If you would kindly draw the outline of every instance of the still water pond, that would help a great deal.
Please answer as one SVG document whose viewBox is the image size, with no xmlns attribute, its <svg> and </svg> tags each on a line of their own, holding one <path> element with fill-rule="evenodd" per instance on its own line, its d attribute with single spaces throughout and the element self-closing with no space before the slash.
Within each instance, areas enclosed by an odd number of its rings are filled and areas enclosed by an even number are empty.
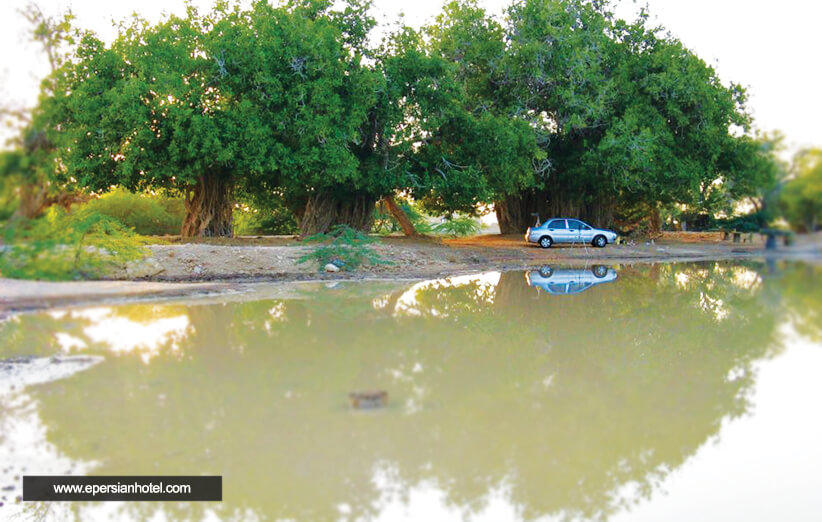
<svg viewBox="0 0 822 522">
<path fill-rule="evenodd" d="M 73 372 L 0 388 L 0 517 L 63 519 L 352 521 L 357 520 L 822 520 L 822 421 L 822 269 L 800 264 L 730 264 L 713 262 L 477 274 L 422 282 L 323 283 L 255 286 L 247 294 L 190 300 L 89 307 L 21 315 L 0 323 L 0 360 L 17 356 L 94 355 Z M 223 503 L 16 503 L 22 474 L 69 474 L 114 475 L 223 475 Z M 388 405 L 375 411 L 352 410 L 347 394 L 361 390 L 386 390 Z"/>
</svg>

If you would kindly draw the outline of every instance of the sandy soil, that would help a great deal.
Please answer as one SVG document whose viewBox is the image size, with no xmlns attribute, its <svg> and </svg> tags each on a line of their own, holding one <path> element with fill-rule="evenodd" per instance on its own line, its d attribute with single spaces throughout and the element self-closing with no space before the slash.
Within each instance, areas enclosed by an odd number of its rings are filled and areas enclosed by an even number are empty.
<svg viewBox="0 0 822 522">
<path fill-rule="evenodd" d="M 293 238 L 275 237 L 222 239 L 181 242 L 150 246 L 152 255 L 111 275 L 112 281 L 53 283 L 26 281 L 0 280 L 0 315 L 5 311 L 45 307 L 74 302 L 187 295 L 193 293 L 230 291 L 242 282 L 380 278 L 391 279 L 418 279 L 485 270 L 513 270 L 548 264 L 576 265 L 761 258 L 766 255 L 822 262 L 822 233 L 798 238 L 796 245 L 765 253 L 762 236 L 754 235 L 752 242 L 721 241 L 718 233 L 666 233 L 656 241 L 641 241 L 598 249 L 588 246 L 555 246 L 547 250 L 525 243 L 521 235 L 486 235 L 446 240 L 397 237 L 382 238 L 375 247 L 380 256 L 393 264 L 363 267 L 354 272 L 324 273 L 313 263 L 297 263 L 298 259 L 312 249 Z"/>
<path fill-rule="evenodd" d="M 249 238 L 151 246 L 153 256 L 141 264 L 116 274 L 115 278 L 166 281 L 302 280 L 306 279 L 374 276 L 383 277 L 420 277 L 487 268 L 516 268 L 552 263 L 572 264 L 743 258 L 763 255 L 764 241 L 757 235 L 752 242 L 735 243 L 720 240 L 718 233 L 667 233 L 656 241 L 643 241 L 597 249 L 590 246 L 555 246 L 547 250 L 525 243 L 521 235 L 486 235 L 454 239 L 415 239 L 395 236 L 382 238 L 375 248 L 382 258 L 393 264 L 364 267 L 353 273 L 324 274 L 312 263 L 298 263 L 299 258 L 312 249 L 293 238 Z M 797 251 L 799 247 L 783 248 L 778 252 L 785 255 Z M 822 236 L 815 246 L 822 258 Z"/>
</svg>

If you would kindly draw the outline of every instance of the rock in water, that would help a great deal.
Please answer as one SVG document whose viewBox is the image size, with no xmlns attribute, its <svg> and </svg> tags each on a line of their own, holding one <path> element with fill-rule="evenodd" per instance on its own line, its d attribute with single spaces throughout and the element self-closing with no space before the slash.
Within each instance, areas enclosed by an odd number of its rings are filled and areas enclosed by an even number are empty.
<svg viewBox="0 0 822 522">
<path fill-rule="evenodd" d="M 325 265 L 324 270 L 327 272 L 337 272 L 341 269 L 340 268 L 334 264 L 330 263 L 329 263 Z"/>
<path fill-rule="evenodd" d="M 387 391 L 381 390 L 373 390 L 371 391 L 367 391 L 353 392 L 349 393 L 349 400 L 352 408 L 357 409 L 375 409 L 384 407 L 387 403 L 388 396 Z"/>
</svg>

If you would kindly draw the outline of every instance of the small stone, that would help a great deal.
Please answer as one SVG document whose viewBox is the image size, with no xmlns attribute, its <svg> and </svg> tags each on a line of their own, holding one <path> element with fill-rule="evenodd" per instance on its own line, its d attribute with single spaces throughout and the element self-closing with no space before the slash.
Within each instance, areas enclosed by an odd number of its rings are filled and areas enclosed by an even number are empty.
<svg viewBox="0 0 822 522">
<path fill-rule="evenodd" d="M 201 275 L 205 272 L 205 268 L 201 265 L 197 264 L 193 269 L 193 273 L 196 275 Z"/>
<path fill-rule="evenodd" d="M 334 264 L 330 263 L 329 263 L 325 265 L 324 270 L 327 272 L 336 272 L 340 271 L 340 268 Z"/>
</svg>

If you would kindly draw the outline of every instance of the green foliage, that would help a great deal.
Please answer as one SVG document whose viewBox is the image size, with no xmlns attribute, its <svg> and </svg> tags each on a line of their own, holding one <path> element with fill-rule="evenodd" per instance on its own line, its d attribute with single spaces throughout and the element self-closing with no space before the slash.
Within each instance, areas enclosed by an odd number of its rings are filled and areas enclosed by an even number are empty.
<svg viewBox="0 0 822 522">
<path fill-rule="evenodd" d="M 233 215 L 235 235 L 290 235 L 298 233 L 298 229 L 296 220 L 292 213 L 285 207 L 281 207 L 278 209 L 259 209 L 247 207 L 235 210 Z"/>
<path fill-rule="evenodd" d="M 109 269 L 140 259 L 147 254 L 143 240 L 117 221 L 98 212 L 86 210 L 68 214 L 58 207 L 53 207 L 41 218 L 34 220 L 20 220 L 5 226 L 3 250 L 0 254 L 0 273 L 4 277 L 53 280 L 90 279 L 105 276 Z"/>
<path fill-rule="evenodd" d="M 469 216 L 448 216 L 444 221 L 433 226 L 433 231 L 438 234 L 454 236 L 466 236 L 478 234 L 482 229 L 482 224 L 477 220 Z"/>
<path fill-rule="evenodd" d="M 730 207 L 733 199 L 762 196 L 761 189 L 774 181 L 772 158 L 750 137 L 735 138 L 732 127 L 747 130 L 751 119 L 745 108 L 746 94 L 738 85 L 723 86 L 715 70 L 662 28 L 650 25 L 645 10 L 631 23 L 616 18 L 609 2 L 578 0 L 526 0 L 510 4 L 504 25 L 487 16 L 472 0 L 450 2 L 429 32 L 435 48 L 455 65 L 475 112 L 496 116 L 501 122 L 526 122 L 541 153 L 528 155 L 530 182 L 521 180 L 510 185 L 491 183 L 494 200 L 523 193 L 523 208 L 516 213 L 522 220 L 532 212 L 590 215 L 597 218 L 620 211 L 620 207 L 654 207 L 682 202 L 705 214 Z M 512 172 L 486 168 L 485 173 L 500 172 L 504 181 L 515 179 Z M 495 141 L 506 134 L 491 133 Z M 480 143 L 477 137 L 466 133 L 473 142 Z"/>
<path fill-rule="evenodd" d="M 184 201 L 179 198 L 172 198 L 162 195 L 134 194 L 122 188 L 117 188 L 99 198 L 91 200 L 81 208 L 82 210 L 107 216 L 134 230 L 138 235 L 179 235 L 184 215 Z"/>
<path fill-rule="evenodd" d="M 339 264 L 341 269 L 348 271 L 353 270 L 363 264 L 373 265 L 390 264 L 390 262 L 380 257 L 373 249 L 372 245 L 376 240 L 366 234 L 345 225 L 336 225 L 327 233 L 321 233 L 310 236 L 303 240 L 308 243 L 319 243 L 313 251 L 301 257 L 297 263 L 312 261 L 317 263 L 321 270 L 328 263 Z"/>
<path fill-rule="evenodd" d="M 793 227 L 797 229 L 802 229 L 808 232 L 814 232 L 818 224 L 822 222 L 822 149 L 810 149 L 797 154 L 794 160 L 794 178 L 787 182 L 782 191 L 780 203 L 783 209 L 785 216 Z"/>
<path fill-rule="evenodd" d="M 403 26 L 374 49 L 366 36 L 375 23 L 368 11 L 369 2 L 350 0 L 334 8 L 331 2 L 297 2 L 278 7 L 259 0 L 246 9 L 222 2 L 204 15 L 190 7 L 184 17 L 170 16 L 155 25 L 136 17 L 122 24 L 119 37 L 109 46 L 90 33 L 79 38 L 75 55 L 52 77 L 58 93 L 45 100 L 44 112 L 50 113 L 49 138 L 60 145 L 61 162 L 83 187 L 104 192 L 114 183 L 132 190 L 172 188 L 187 192 L 208 184 L 204 178 L 225 180 L 222 190 L 279 194 L 294 213 L 301 216 L 311 197 L 324 197 L 344 203 L 363 198 L 375 199 L 401 189 L 443 211 L 472 211 L 496 190 L 513 191 L 528 181 L 535 144 L 528 122 L 477 110 L 451 63 L 427 43 L 423 33 Z"/>
<path fill-rule="evenodd" d="M 255 192 L 248 192 L 244 190 L 239 190 L 237 196 L 239 202 L 233 215 L 234 235 L 291 235 L 299 232 L 296 216 L 285 204 L 282 193 L 269 191 Z"/>
</svg>

